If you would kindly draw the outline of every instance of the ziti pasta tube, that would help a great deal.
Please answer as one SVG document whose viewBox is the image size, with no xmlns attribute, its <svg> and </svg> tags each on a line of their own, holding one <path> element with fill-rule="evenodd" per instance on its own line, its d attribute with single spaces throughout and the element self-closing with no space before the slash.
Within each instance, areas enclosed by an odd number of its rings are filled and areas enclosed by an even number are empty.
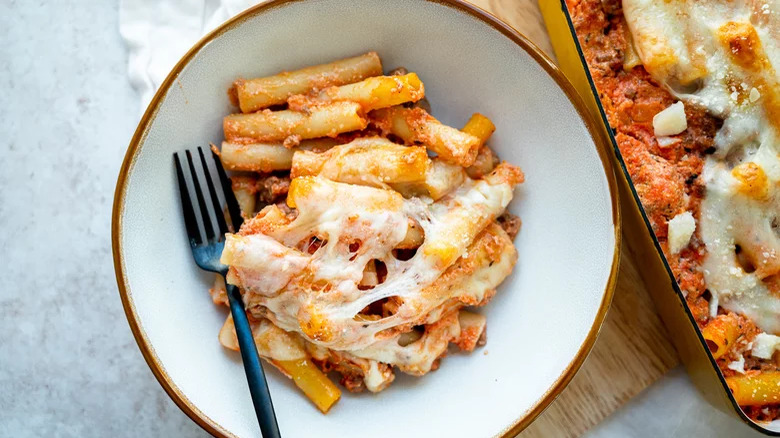
<svg viewBox="0 0 780 438">
<path fill-rule="evenodd" d="M 368 138 L 359 138 L 350 143 L 336 146 L 323 153 L 299 151 L 294 154 L 292 164 L 291 177 L 318 175 L 334 181 L 378 187 L 384 187 L 388 183 L 423 181 L 425 177 L 429 159 L 424 147 L 408 147 L 396 144 L 380 137 L 370 137 Z"/>
<path fill-rule="evenodd" d="M 312 363 L 310 359 L 297 359 L 299 360 L 281 361 L 273 361 L 272 363 L 286 375 L 293 380 L 295 384 L 315 405 L 322 413 L 327 413 L 332 406 L 338 401 L 341 395 L 340 390 L 327 377 L 323 372 Z"/>
<path fill-rule="evenodd" d="M 517 251 L 508 235 L 499 225 L 491 221 L 485 228 L 478 232 L 462 256 L 455 261 L 446 271 L 423 291 L 428 296 L 439 297 L 448 295 L 457 299 L 456 308 L 465 305 L 481 305 L 495 293 L 495 289 L 511 271 L 517 259 Z M 433 323 L 437 318 L 437 309 L 433 309 L 426 317 L 422 323 Z M 444 300 L 439 307 L 438 311 L 445 311 L 453 302 L 449 300 Z M 479 323 L 476 319 L 471 321 L 463 321 L 468 327 L 471 323 L 478 327 Z"/>
<path fill-rule="evenodd" d="M 289 170 L 292 165 L 293 156 L 296 151 L 309 151 L 322 152 L 337 144 L 336 140 L 329 138 L 303 140 L 298 146 L 291 148 L 286 147 L 281 143 L 253 143 L 247 144 L 224 142 L 219 153 L 221 161 L 225 169 L 233 171 L 248 171 L 264 173 L 281 170 Z"/>
<path fill-rule="evenodd" d="M 288 192 L 287 205 L 291 208 L 297 208 L 302 211 L 314 211 L 321 210 L 324 205 L 338 205 L 351 204 L 362 205 L 372 210 L 400 211 L 403 207 L 403 197 L 395 191 L 338 182 L 317 176 L 302 176 L 293 179 Z M 257 217 L 245 226 L 255 230 L 270 230 L 286 220 L 279 214 L 274 212 L 279 209 L 275 207 L 260 212 Z M 407 224 L 407 233 L 403 241 L 399 244 L 399 248 L 413 248 L 420 245 L 423 239 L 424 233 L 420 225 L 413 220 L 409 220 Z M 229 237 L 223 256 L 237 252 L 231 242 Z"/>
<path fill-rule="evenodd" d="M 497 166 L 499 162 L 498 158 L 487 145 L 482 145 L 480 148 L 475 161 L 472 165 L 466 168 L 465 170 L 469 177 L 474 179 L 478 179 L 488 174 Z"/>
<path fill-rule="evenodd" d="M 461 131 L 476 136 L 480 141 L 480 146 L 485 144 L 496 128 L 490 119 L 479 113 L 474 113 Z"/>
<path fill-rule="evenodd" d="M 367 125 L 367 121 L 359 104 L 355 102 L 334 102 L 311 108 L 310 112 L 302 112 L 287 110 L 273 112 L 268 110 L 250 114 L 234 114 L 226 116 L 223 121 L 225 139 L 230 142 L 246 143 L 283 141 L 289 137 L 296 136 L 300 139 L 308 139 L 322 137 L 334 137 L 341 133 L 364 129 Z"/>
<path fill-rule="evenodd" d="M 441 216 L 433 218 L 446 225 L 426 232 L 425 243 L 421 248 L 425 255 L 436 261 L 438 266 L 449 266 L 463 253 L 467 245 L 477 234 L 502 213 L 511 199 L 513 187 L 522 182 L 524 177 L 519 169 L 507 163 L 502 163 L 492 172 L 483 179 L 478 181 L 465 193 L 457 192 L 447 203 L 466 204 L 479 197 L 480 209 L 466 208 L 459 208 L 451 209 Z"/>
<path fill-rule="evenodd" d="M 245 219 L 254 216 L 257 197 L 257 177 L 253 175 L 235 175 L 230 178 L 233 191 L 240 208 L 241 214 Z"/>
<path fill-rule="evenodd" d="M 434 152 L 445 161 L 464 167 L 470 166 L 475 161 L 480 145 L 480 139 L 475 136 L 442 124 L 424 110 L 420 108 L 407 108 L 397 106 L 374 111 L 370 114 L 372 122 L 386 134 L 392 134 L 400 138 L 408 144 L 422 144 Z"/>
<path fill-rule="evenodd" d="M 486 319 L 484 315 L 474 313 L 463 310 L 460 310 L 458 316 L 461 334 L 454 342 L 462 351 L 473 351 L 478 344 L 485 330 L 486 324 Z"/>
<path fill-rule="evenodd" d="M 252 322 L 252 332 L 259 355 L 277 367 L 283 374 L 292 379 L 295 384 L 315 405 L 318 409 L 325 413 L 339 400 L 341 394 L 339 389 L 311 362 L 299 338 L 275 326 L 266 319 L 258 323 Z M 239 352 L 239 346 L 232 317 L 229 314 L 219 333 L 220 342 L 224 347 Z"/>
<path fill-rule="evenodd" d="M 420 224 L 413 219 L 410 218 L 408 224 L 407 232 L 404 238 L 396 247 L 396 249 L 413 249 L 419 247 L 422 243 L 424 239 L 424 231 Z"/>
<path fill-rule="evenodd" d="M 434 200 L 440 199 L 462 184 L 465 179 L 464 169 L 459 166 L 447 163 L 438 158 L 434 158 L 429 165 L 423 181 L 418 182 L 393 184 L 393 188 L 407 198 L 414 196 L 428 196 Z"/>
<path fill-rule="evenodd" d="M 334 205 L 349 204 L 361 205 L 373 210 L 383 210 L 400 211 L 403 205 L 403 197 L 395 191 L 363 186 L 341 183 L 317 176 L 303 176 L 292 179 L 287 198 L 287 205 L 291 208 L 297 208 L 301 210 L 321 211 L 324 205 L 332 204 Z"/>
<path fill-rule="evenodd" d="M 485 144 L 495 130 L 495 126 L 490 119 L 479 113 L 474 113 L 466 124 L 461 130 L 480 139 L 480 147 L 476 158 L 473 164 L 465 169 L 469 177 L 477 179 L 491 172 L 498 163 L 498 159 L 489 147 Z"/>
<path fill-rule="evenodd" d="M 726 382 L 733 394 L 735 399 L 740 406 L 761 406 L 780 402 L 780 371 L 764 371 L 758 374 L 750 374 L 728 377 L 726 378 Z"/>
<path fill-rule="evenodd" d="M 331 87 L 320 92 L 315 100 L 322 101 L 351 101 L 358 102 L 367 111 L 394 106 L 409 102 L 416 102 L 425 97 L 424 86 L 415 72 L 399 76 L 383 76 L 371 77 L 359 82 L 338 87 Z"/>
<path fill-rule="evenodd" d="M 704 338 L 714 358 L 717 359 L 727 353 L 733 346 L 741 332 L 738 319 L 731 313 L 726 315 L 720 315 L 709 322 L 701 331 Z"/>
<path fill-rule="evenodd" d="M 366 54 L 329 63 L 313 66 L 290 72 L 285 72 L 272 76 L 248 80 L 238 79 L 234 85 L 240 108 L 243 113 L 250 113 L 274 105 L 283 104 L 290 96 L 307 93 L 313 90 L 320 90 L 333 86 L 337 86 L 356 82 L 372 76 L 382 75 L 382 66 L 378 55 L 374 51 Z"/>
</svg>

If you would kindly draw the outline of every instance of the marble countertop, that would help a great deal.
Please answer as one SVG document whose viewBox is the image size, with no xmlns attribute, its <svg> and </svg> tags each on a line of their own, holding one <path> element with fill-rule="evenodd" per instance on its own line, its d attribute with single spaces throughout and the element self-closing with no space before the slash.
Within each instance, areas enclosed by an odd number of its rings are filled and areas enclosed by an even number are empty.
<svg viewBox="0 0 780 438">
<path fill-rule="evenodd" d="M 0 436 L 41 437 L 209 436 L 183 414 L 165 394 L 146 365 L 126 323 L 115 282 L 110 241 L 111 206 L 118 169 L 139 115 L 138 98 L 126 78 L 126 54 L 118 33 L 118 4 L 104 1 L 42 3 L 12 0 L 0 2 L 0 134 L 0 334 Z M 679 368 L 589 433 L 588 437 L 631 436 L 761 436 L 707 405 L 693 389 L 683 371 Z"/>
</svg>

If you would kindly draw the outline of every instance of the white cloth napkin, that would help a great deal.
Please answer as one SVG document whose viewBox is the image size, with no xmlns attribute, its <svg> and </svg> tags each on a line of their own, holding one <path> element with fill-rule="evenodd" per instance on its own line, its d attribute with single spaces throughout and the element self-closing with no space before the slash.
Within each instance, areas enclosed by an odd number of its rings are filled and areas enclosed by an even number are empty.
<svg viewBox="0 0 780 438">
<path fill-rule="evenodd" d="M 120 33 L 128 48 L 128 74 L 131 84 L 141 95 L 141 111 L 143 112 L 159 86 L 182 55 L 205 34 L 236 14 L 264 0 L 120 0 L 119 25 Z"/>
</svg>

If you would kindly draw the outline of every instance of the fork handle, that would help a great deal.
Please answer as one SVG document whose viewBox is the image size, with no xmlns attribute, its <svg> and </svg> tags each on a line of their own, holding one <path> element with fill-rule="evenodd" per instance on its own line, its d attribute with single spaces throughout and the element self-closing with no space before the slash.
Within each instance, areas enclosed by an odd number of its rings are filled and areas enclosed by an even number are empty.
<svg viewBox="0 0 780 438">
<path fill-rule="evenodd" d="M 245 310 L 241 296 L 237 287 L 228 283 L 226 289 L 245 371 L 251 396 L 262 434 L 262 438 L 281 438 L 266 378 L 257 351 L 253 336 Z"/>
</svg>

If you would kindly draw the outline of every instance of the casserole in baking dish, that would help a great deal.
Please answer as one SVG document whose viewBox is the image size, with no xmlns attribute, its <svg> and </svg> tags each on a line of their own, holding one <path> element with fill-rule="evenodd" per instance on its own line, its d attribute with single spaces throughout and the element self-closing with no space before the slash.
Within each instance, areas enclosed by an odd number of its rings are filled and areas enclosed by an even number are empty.
<svg viewBox="0 0 780 438">
<path fill-rule="evenodd" d="M 780 416 L 780 274 L 780 142 L 780 99 L 776 66 L 780 63 L 780 5 L 771 1 L 656 2 L 647 0 L 565 0 L 560 4 L 540 2 L 563 68 L 608 125 L 618 159 L 623 168 L 627 185 L 642 208 L 629 207 L 651 232 L 657 255 L 648 250 L 650 234 L 632 238 L 654 263 L 642 275 L 651 284 L 657 304 L 677 346 L 695 379 L 724 406 L 739 405 L 742 417 L 762 431 L 780 430 L 773 422 Z M 664 279 L 663 269 L 672 277 L 673 291 Z"/>
</svg>

